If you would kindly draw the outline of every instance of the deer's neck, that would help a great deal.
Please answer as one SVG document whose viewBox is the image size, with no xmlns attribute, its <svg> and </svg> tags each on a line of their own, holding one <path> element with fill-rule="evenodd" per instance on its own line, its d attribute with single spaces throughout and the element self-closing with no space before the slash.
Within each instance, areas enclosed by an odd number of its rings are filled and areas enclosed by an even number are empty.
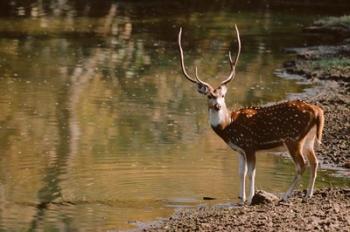
<svg viewBox="0 0 350 232">
<path fill-rule="evenodd" d="M 227 109 L 226 105 L 222 105 L 220 110 L 216 110 L 209 108 L 209 121 L 212 127 L 215 128 L 219 127 L 219 128 L 223 129 L 231 123 L 230 111 Z"/>
</svg>

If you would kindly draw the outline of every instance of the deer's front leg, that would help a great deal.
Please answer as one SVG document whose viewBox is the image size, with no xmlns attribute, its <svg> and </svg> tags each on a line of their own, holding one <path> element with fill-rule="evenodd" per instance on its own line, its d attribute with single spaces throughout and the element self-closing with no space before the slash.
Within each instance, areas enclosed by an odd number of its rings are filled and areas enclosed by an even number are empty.
<svg viewBox="0 0 350 232">
<path fill-rule="evenodd" d="M 246 199 L 245 188 L 245 183 L 247 171 L 247 161 L 245 153 L 241 152 L 239 156 L 239 167 L 240 185 L 240 196 L 241 202 L 243 205 Z"/>
<path fill-rule="evenodd" d="M 256 160 L 255 153 L 253 152 L 251 153 L 247 153 L 246 155 L 247 163 L 247 167 L 249 182 L 249 189 L 248 204 L 250 205 L 252 201 L 252 199 L 255 193 L 255 180 L 256 164 Z"/>
</svg>

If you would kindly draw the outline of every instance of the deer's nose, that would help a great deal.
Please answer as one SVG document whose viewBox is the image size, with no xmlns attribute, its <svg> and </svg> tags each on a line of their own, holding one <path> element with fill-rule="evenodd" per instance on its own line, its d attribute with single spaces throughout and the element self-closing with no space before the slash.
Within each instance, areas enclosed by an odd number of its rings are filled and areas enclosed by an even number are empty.
<svg viewBox="0 0 350 232">
<path fill-rule="evenodd" d="M 214 109 L 218 111 L 221 109 L 221 105 L 217 103 L 214 105 Z"/>
</svg>

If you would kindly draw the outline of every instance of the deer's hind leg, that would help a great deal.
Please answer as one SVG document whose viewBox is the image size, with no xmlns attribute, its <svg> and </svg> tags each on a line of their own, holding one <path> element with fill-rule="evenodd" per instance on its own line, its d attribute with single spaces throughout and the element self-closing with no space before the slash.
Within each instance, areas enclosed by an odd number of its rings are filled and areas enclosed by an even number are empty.
<svg viewBox="0 0 350 232">
<path fill-rule="evenodd" d="M 313 195 L 315 181 L 317 174 L 318 164 L 318 160 L 314 151 L 314 144 L 316 137 L 316 127 L 313 127 L 308 133 L 305 138 L 305 142 L 303 148 L 303 153 L 307 156 L 310 166 L 310 176 L 306 198 L 311 198 Z"/>
<path fill-rule="evenodd" d="M 304 144 L 304 141 L 298 141 L 288 140 L 284 142 L 294 162 L 296 171 L 296 174 L 288 190 L 283 197 L 283 200 L 286 201 L 296 186 L 299 182 L 303 173 L 304 173 L 306 165 L 306 162 L 302 153 L 302 149 Z"/>
</svg>

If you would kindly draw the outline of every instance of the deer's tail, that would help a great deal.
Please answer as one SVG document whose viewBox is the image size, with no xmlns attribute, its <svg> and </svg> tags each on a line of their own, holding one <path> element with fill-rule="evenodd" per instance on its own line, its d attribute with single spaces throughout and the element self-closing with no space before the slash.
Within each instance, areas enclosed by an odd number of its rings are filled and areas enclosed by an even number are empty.
<svg viewBox="0 0 350 232">
<path fill-rule="evenodd" d="M 321 141 L 322 139 L 324 124 L 324 113 L 322 109 L 320 108 L 319 107 L 316 117 L 316 125 L 317 129 L 316 138 L 317 142 L 319 145 L 323 143 Z"/>
</svg>

